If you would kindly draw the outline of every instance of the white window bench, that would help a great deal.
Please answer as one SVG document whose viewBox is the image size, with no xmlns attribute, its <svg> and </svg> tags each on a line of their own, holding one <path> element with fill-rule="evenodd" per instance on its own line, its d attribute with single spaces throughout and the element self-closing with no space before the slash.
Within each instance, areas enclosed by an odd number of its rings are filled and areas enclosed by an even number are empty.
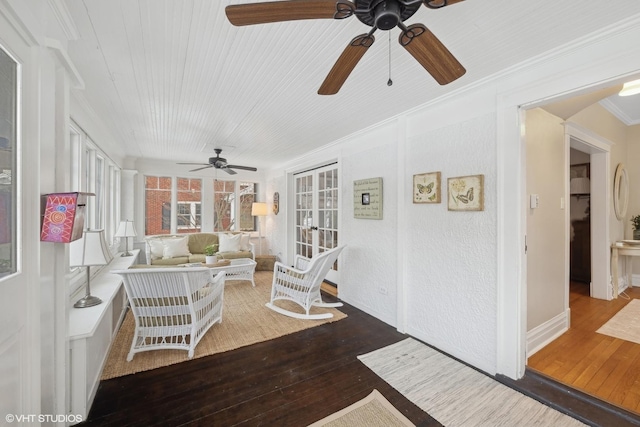
<svg viewBox="0 0 640 427">
<path fill-rule="evenodd" d="M 70 401 L 69 408 L 69 414 L 80 415 L 85 421 L 96 393 L 113 338 L 117 332 L 126 312 L 128 301 L 120 276 L 110 273 L 111 270 L 128 268 L 137 261 L 139 250 L 132 250 L 132 256 L 121 257 L 119 252 L 107 267 L 91 280 L 91 294 L 100 298 L 102 303 L 93 307 L 81 308 L 73 308 L 73 300 L 70 305 L 68 329 L 69 347 L 69 388 L 68 393 Z"/>
</svg>

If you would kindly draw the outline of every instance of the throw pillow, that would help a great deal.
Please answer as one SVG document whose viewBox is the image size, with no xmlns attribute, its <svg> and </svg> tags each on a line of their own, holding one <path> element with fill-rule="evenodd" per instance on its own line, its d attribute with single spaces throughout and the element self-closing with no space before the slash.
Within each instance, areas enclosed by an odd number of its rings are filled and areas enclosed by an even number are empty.
<svg viewBox="0 0 640 427">
<path fill-rule="evenodd" d="M 241 238 L 240 234 L 233 235 L 224 233 L 219 235 L 219 252 L 236 252 L 240 250 Z"/>
<path fill-rule="evenodd" d="M 187 257 L 191 255 L 189 251 L 188 244 L 188 236 L 183 236 L 185 237 L 175 238 L 163 239 L 164 250 L 163 251 L 163 259 L 166 259 L 178 257 Z"/>
<path fill-rule="evenodd" d="M 161 239 L 157 239 L 153 238 L 155 239 L 150 239 L 147 241 L 149 246 L 152 260 L 159 259 L 163 257 L 164 246 Z"/>
<path fill-rule="evenodd" d="M 248 233 L 245 233 L 241 234 L 241 239 L 240 250 L 245 251 L 250 251 L 250 236 Z"/>
</svg>

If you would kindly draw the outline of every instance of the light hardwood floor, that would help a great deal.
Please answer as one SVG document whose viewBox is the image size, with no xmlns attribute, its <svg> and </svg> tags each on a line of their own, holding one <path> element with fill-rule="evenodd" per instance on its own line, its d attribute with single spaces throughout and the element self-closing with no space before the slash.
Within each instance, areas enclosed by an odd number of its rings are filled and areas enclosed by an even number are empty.
<svg viewBox="0 0 640 427">
<path fill-rule="evenodd" d="M 528 367 L 567 385 L 635 413 L 640 413 L 640 344 L 635 343 L 596 333 L 601 326 L 627 304 L 629 300 L 622 297 L 609 301 L 590 298 L 587 284 L 572 282 L 570 292 L 571 328 L 560 337 L 532 356 L 528 361 Z M 625 292 L 632 299 L 640 299 L 640 288 L 634 288 Z"/>
</svg>

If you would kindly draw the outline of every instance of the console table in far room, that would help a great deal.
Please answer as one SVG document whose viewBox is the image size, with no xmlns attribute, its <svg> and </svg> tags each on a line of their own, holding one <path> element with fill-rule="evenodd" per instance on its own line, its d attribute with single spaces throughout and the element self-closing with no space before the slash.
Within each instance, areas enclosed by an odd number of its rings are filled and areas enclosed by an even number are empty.
<svg viewBox="0 0 640 427">
<path fill-rule="evenodd" d="M 613 297 L 616 298 L 619 296 L 619 284 L 618 261 L 619 256 L 631 257 L 640 256 L 640 241 L 636 244 L 632 244 L 625 241 L 618 241 L 611 245 L 611 263 L 613 287 Z M 632 264 L 628 258 L 625 258 L 625 274 L 627 278 L 627 286 L 632 287 L 632 270 L 631 266 Z"/>
</svg>

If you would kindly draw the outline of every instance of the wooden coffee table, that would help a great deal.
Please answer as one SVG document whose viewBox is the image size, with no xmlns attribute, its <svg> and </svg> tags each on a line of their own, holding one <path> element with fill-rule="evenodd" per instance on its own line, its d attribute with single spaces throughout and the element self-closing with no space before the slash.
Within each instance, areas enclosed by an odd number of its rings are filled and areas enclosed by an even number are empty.
<svg viewBox="0 0 640 427">
<path fill-rule="evenodd" d="M 253 260 L 248 258 L 239 258 L 230 260 L 230 265 L 217 267 L 210 267 L 216 274 L 221 271 L 225 271 L 226 280 L 246 280 L 251 281 L 253 287 L 255 287 L 254 274 L 257 263 Z"/>
</svg>

